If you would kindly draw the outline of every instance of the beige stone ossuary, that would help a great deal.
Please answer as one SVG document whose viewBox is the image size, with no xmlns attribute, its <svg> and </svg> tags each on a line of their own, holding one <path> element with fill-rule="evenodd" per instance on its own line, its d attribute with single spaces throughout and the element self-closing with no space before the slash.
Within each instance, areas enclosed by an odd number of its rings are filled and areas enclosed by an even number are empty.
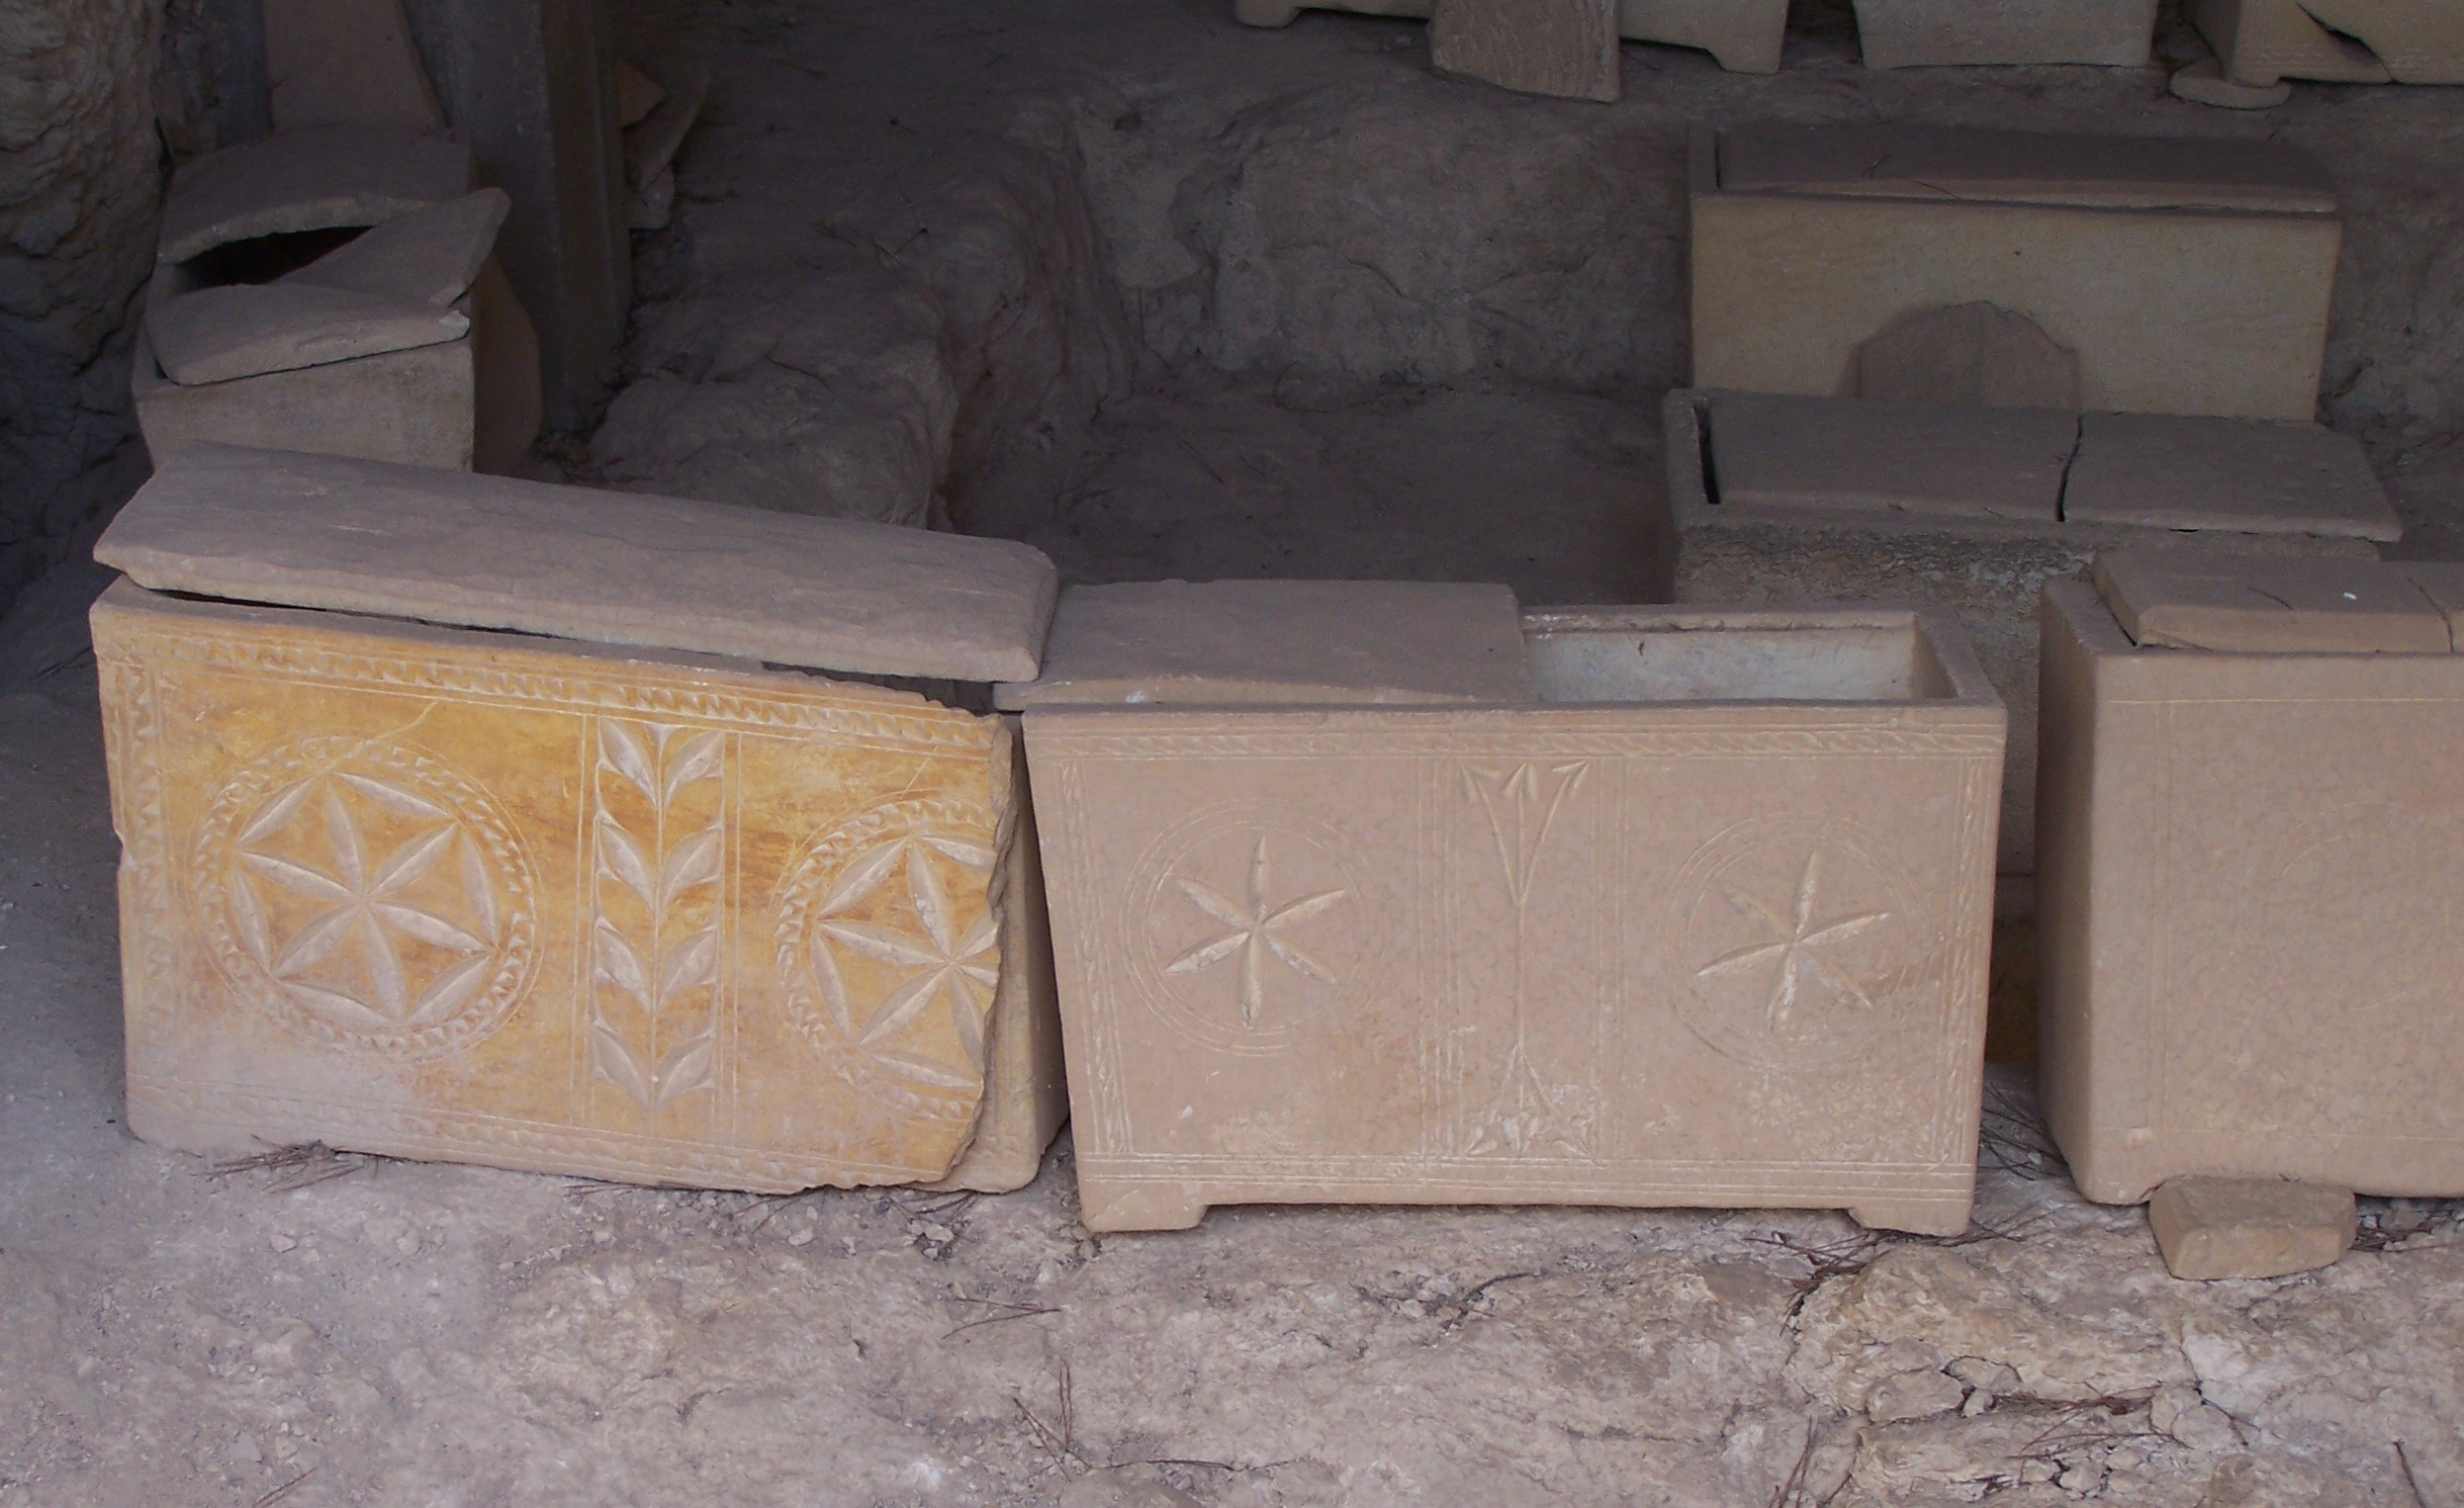
<svg viewBox="0 0 2464 1508">
<path fill-rule="evenodd" d="M 151 1141 L 220 1153 L 297 1143 L 647 1182 L 782 1191 L 826 1184 L 928 1183 L 997 1191 L 1030 1182 L 1063 1111 L 1047 941 L 1021 757 L 1008 723 L 896 687 L 780 667 L 980 680 L 1035 664 L 1053 592 L 1049 562 L 1022 546 L 317 457 L 199 447 L 173 452 L 96 549 L 128 573 L 92 613 L 120 836 L 130 1126 Z M 868 664 L 866 635 L 885 618 L 887 652 Z M 683 550 L 703 572 L 667 570 Z"/>
<path fill-rule="evenodd" d="M 1690 166 L 1691 324 L 1695 386 L 1780 394 L 1838 397 L 1858 393 L 1860 348 L 1899 324 L 1951 307 L 1986 302 L 2027 319 L 2078 360 L 2079 401 L 2084 408 L 2294 420 L 2314 418 L 2342 225 L 2335 191 L 2319 165 L 2286 146 L 2246 141 L 2044 134 L 1959 127 L 1759 125 L 1695 133 Z"/>
<path fill-rule="evenodd" d="M 1618 607 L 1522 614 L 1494 586 L 1361 587 L 1314 583 L 1283 618 L 1289 638 L 1331 645 L 1341 675 L 1314 689 L 1249 662 L 1282 663 L 1287 645 L 1206 635 L 1192 621 L 1250 612 L 1282 583 L 1249 583 L 1234 601 L 1201 587 L 1143 587 L 1130 610 L 1096 587 L 1063 594 L 1043 684 L 1002 687 L 1004 703 L 1022 705 L 1049 885 L 1083 1217 L 1096 1230 L 1187 1227 L 1221 1201 L 1332 1201 L 1847 1207 L 1870 1224 L 1946 1233 L 1966 1227 L 1973 1179 L 2003 707 L 1949 622 L 1901 610 L 1716 612 Z M 1067 644 L 1116 642 L 1140 612 L 1164 636 L 1223 645 L 1213 681 L 1185 664 L 1170 685 L 1130 686 L 1076 671 Z M 1521 641 L 1529 677 L 1509 695 L 1472 655 L 1455 685 L 1429 673 L 1424 645 Z M 1072 633 L 1080 609 L 1100 611 L 1104 634 Z"/>
<path fill-rule="evenodd" d="M 2157 12 L 2156 0 L 1855 0 L 1861 50 L 1867 66 L 2093 64 L 2137 68 L 2147 63 Z"/>
<path fill-rule="evenodd" d="M 2044 1098 L 2051 1126 L 2084 1195 L 2127 1204 L 2185 1175 L 2278 1178 L 2388 1196 L 2464 1196 L 2464 655 L 2453 653 L 2464 568 L 2124 555 L 2100 558 L 2097 583 L 2054 581 L 2045 592 L 2038 916 Z"/>
</svg>

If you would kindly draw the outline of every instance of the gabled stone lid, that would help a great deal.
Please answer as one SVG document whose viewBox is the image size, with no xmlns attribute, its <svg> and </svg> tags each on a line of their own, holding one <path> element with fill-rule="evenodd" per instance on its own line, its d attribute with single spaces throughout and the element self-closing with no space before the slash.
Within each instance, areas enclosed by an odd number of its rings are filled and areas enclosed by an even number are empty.
<svg viewBox="0 0 2464 1508">
<path fill-rule="evenodd" d="M 1051 563 L 1032 546 L 867 522 L 806 517 L 738 506 L 548 485 L 336 457 L 191 444 L 171 451 L 95 546 L 95 558 L 146 587 L 266 604 L 356 612 L 610 644 L 716 654 L 840 672 L 989 681 L 1035 677 L 1058 585 Z"/>
<path fill-rule="evenodd" d="M 2403 527 L 2356 442 L 2319 424 L 2170 415 L 2087 414 L 2064 493 L 2063 517 L 2074 522 L 2396 541 Z"/>
<path fill-rule="evenodd" d="M 2189 550 L 2143 550 L 2101 553 L 2095 563 L 2095 584 L 2123 630 L 2140 646 L 2262 654 L 2447 654 L 2455 647 L 2450 621 L 2403 565 L 2325 558 L 2246 557 Z"/>
<path fill-rule="evenodd" d="M 274 234 L 380 223 L 430 203 L 461 198 L 477 187 L 471 146 L 452 135 L 431 135 L 395 128 L 337 125 L 278 133 L 202 156 L 175 172 L 159 231 L 158 258 L 165 263 L 185 262 L 221 244 Z"/>
<path fill-rule="evenodd" d="M 996 687 L 996 705 L 1008 709 L 1047 705 L 1373 705 L 1533 701 L 1536 695 L 1525 660 L 1520 612 L 1512 591 L 1504 585 L 1391 581 L 1233 580 L 1203 583 L 1168 581 L 1072 587 L 1061 595 L 1039 681 Z"/>
<path fill-rule="evenodd" d="M 1709 398 L 1712 473 L 1721 505 L 1869 510 L 1938 518 L 2022 520 L 2052 525 L 2058 520 L 2064 471 L 2079 432 L 2076 415 L 2056 410 L 1907 405 L 1874 401 L 1718 392 Z"/>
<path fill-rule="evenodd" d="M 1722 130 L 1718 142 L 1718 182 L 1726 191 L 2148 209 L 2224 209 L 2330 215 L 2338 209 L 2334 187 L 2315 160 L 2276 143 L 2222 139 L 2041 133 L 1983 129 L 1895 125 L 1814 126 L 1765 124 Z"/>
</svg>

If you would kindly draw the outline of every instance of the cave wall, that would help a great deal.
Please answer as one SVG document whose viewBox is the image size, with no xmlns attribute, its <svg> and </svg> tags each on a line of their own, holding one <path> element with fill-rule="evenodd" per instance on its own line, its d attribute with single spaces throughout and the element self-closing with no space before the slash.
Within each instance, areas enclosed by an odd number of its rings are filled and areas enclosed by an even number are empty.
<svg viewBox="0 0 2464 1508">
<path fill-rule="evenodd" d="M 153 101 L 163 0 L 0 0 L 0 605 L 78 545 L 82 533 L 132 491 L 147 470 L 129 396 L 128 363 L 137 298 L 149 270 L 162 182 L 162 151 Z"/>
</svg>

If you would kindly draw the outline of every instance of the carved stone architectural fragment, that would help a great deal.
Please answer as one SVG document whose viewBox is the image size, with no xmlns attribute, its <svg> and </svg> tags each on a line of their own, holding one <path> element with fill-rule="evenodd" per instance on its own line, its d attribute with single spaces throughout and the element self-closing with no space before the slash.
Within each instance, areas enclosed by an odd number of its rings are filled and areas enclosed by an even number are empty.
<svg viewBox="0 0 2464 1508">
<path fill-rule="evenodd" d="M 1972 1181 L 2003 709 L 1952 626 L 1907 612 L 1708 612 L 1620 607 L 1526 617 L 1531 681 L 1515 702 L 1302 706 L 1189 689 L 1177 700 L 1096 705 L 1020 687 L 1052 905 L 1084 1220 L 1096 1230 L 1186 1227 L 1221 1201 L 1339 1201 L 1846 1206 L 1871 1224 L 1947 1233 L 1965 1228 Z"/>
<path fill-rule="evenodd" d="M 2109 560 L 2103 575 L 2119 604 L 2086 582 L 2051 582 L 2045 600 L 2039 896 L 2043 1084 L 2050 1124 L 2084 1194 L 2125 1204 L 2187 1175 L 2281 1178 L 2387 1196 L 2464 1196 L 2464 1106 L 2452 1089 L 2464 1065 L 2464 932 L 2454 923 L 2464 899 L 2464 665 L 2410 565 L 2335 566 L 2321 591 L 2299 587 L 2288 565 L 2224 559 L 2168 580 L 2146 561 Z M 2236 644 L 2236 617 L 2218 618 L 2218 583 L 2238 575 L 2289 604 L 2225 605 L 2257 636 Z M 2170 648 L 2145 626 L 2174 609 L 2209 616 L 2204 649 Z M 2342 613 L 2328 606 L 2347 591 L 2378 596 L 2380 609 Z M 2356 625 L 2370 619 L 2387 653 L 2357 653 Z"/>
</svg>

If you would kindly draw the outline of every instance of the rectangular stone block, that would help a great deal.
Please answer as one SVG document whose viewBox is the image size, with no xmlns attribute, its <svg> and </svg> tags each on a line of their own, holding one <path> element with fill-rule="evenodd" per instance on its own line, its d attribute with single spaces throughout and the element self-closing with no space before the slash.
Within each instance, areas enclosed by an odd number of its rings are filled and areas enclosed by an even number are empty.
<svg viewBox="0 0 2464 1508">
<path fill-rule="evenodd" d="M 121 866 L 130 1127 L 158 1144 L 224 1154 L 318 1139 L 336 1148 L 633 1181 L 772 1191 L 885 1182 L 1004 1189 L 1028 1180 L 1058 1115 L 1049 1003 L 1013 736 L 1002 724 L 898 691 L 729 662 L 320 612 L 165 598 L 122 581 L 94 609 Z"/>
<path fill-rule="evenodd" d="M 2464 1066 L 2464 655 L 2207 652 L 2135 645 L 2092 585 L 2056 580 L 2045 595 L 2038 924 L 2043 1087 L 2049 1122 L 2084 1195 L 2104 1202 L 2135 1203 L 2168 1181 L 2190 1175 L 2282 1178 L 2388 1196 L 2464 1196 L 2464 1102 L 2452 1090 Z"/>
<path fill-rule="evenodd" d="M 1691 307 L 1695 386 L 1822 397 L 1856 393 L 1858 348 L 1902 322 L 1953 306 L 1986 302 L 2035 322 L 2054 344 L 2076 353 L 2086 408 L 2304 420 L 2314 417 L 2341 223 L 2331 188 L 2316 165 L 2288 149 L 2260 143 L 2055 136 L 1944 128 L 1765 126 L 1695 133 L 1691 164 Z"/>
<path fill-rule="evenodd" d="M 2278 1180 L 2196 1177 L 2170 1180 L 2150 1198 L 2148 1218 L 2170 1273 L 2183 1280 L 2267 1279 L 2332 1266 L 2350 1246 L 2356 1231 L 2356 1203 L 2350 1191 Z"/>
<path fill-rule="evenodd" d="M 1429 32 L 1431 63 L 1437 69 L 1522 92 L 1611 102 L 1619 98 L 1621 83 L 1615 0 L 1435 0 Z"/>
<path fill-rule="evenodd" d="M 1964 1229 L 1972 1188 L 2003 709 L 1951 625 L 1910 612 L 1718 612 L 1616 607 L 1526 618 L 1532 679 L 1523 700 L 1481 706 L 1242 705 L 1195 691 L 1175 703 L 1030 706 L 1024 719 L 1050 893 L 1083 1218 L 1095 1230 L 1187 1227 L 1217 1202 L 1299 1201 L 1847 1207 L 1869 1224 L 1937 1232 Z"/>
<path fill-rule="evenodd" d="M 1861 50 L 1866 66 L 2090 64 L 2137 68 L 2147 64 L 2157 8 L 2155 0 L 1855 0 Z"/>
<path fill-rule="evenodd" d="M 1788 0 L 1621 0 L 1617 7 L 1617 31 L 1624 39 L 1707 49 L 1729 71 L 1769 73 L 1778 71 L 1782 56 Z M 1278 27 L 1289 25 L 1303 9 L 1326 9 L 1381 16 L 1427 19 L 1435 8 L 1435 0 L 1233 0 L 1234 18 L 1249 26 Z"/>
<path fill-rule="evenodd" d="M 2256 556 L 2375 560 L 2374 540 L 2394 540 L 2401 528 L 2382 493 L 2357 502 L 2338 482 L 2313 496 L 2289 494 L 2259 520 L 2269 532 L 2244 532 L 2254 521 L 2247 496 L 2227 494 L 2213 517 L 2177 506 L 2140 522 L 2119 506 L 2110 522 L 2072 517 L 2065 490 L 2103 470 L 2109 497 L 2141 496 L 2126 451 L 2103 463 L 2081 448 L 2048 468 L 2039 454 L 2053 431 L 2081 421 L 2032 410 L 1907 408 L 1853 399 L 1796 399 L 1680 390 L 1664 401 L 1675 597 L 1681 603 L 1882 602 L 1920 605 L 1954 617 L 2011 712 L 2012 733 L 1999 830 L 2002 872 L 2024 876 L 2035 869 L 2038 600 L 2045 581 L 2085 577 L 2098 551 L 2185 542 Z M 2185 476 L 2201 470 L 2179 453 L 2212 454 L 2211 469 L 2231 472 L 2236 448 L 2274 438 L 2274 424 L 2188 421 L 2180 443 L 2156 445 Z M 1733 495 L 1731 461 L 1740 452 L 1791 457 L 1793 489 Z M 1746 434 L 1720 432 L 1722 415 L 1749 427 Z M 2163 428 L 2186 421 L 2149 418 L 2131 421 Z"/>
</svg>

